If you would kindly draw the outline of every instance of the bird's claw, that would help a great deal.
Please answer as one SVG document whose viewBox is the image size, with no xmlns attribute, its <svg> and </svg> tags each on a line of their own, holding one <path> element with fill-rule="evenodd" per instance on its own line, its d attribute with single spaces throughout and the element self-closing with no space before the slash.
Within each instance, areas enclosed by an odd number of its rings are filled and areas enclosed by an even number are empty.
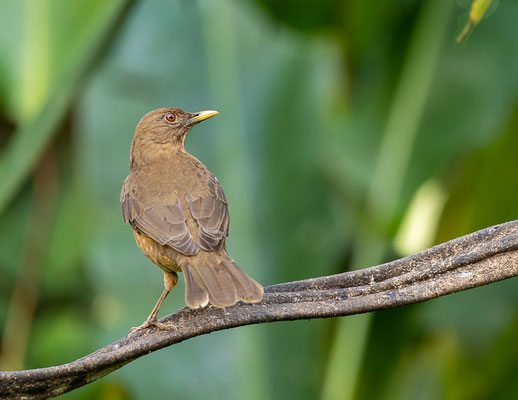
<svg viewBox="0 0 518 400">
<path fill-rule="evenodd" d="M 142 330 L 152 327 L 154 327 L 160 330 L 164 330 L 165 331 L 173 329 L 176 330 L 176 328 L 174 325 L 166 324 L 160 322 L 156 319 L 149 319 L 144 322 L 144 323 L 137 327 L 131 327 L 129 336 L 130 335 L 139 331 Z"/>
</svg>

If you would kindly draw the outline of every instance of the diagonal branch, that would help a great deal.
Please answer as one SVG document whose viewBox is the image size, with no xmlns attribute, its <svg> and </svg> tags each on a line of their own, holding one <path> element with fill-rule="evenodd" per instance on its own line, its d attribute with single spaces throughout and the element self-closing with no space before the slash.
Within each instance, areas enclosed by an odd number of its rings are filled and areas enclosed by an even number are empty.
<svg viewBox="0 0 518 400">
<path fill-rule="evenodd" d="M 211 307 L 195 310 L 184 308 L 166 317 L 161 321 L 174 324 L 176 330 L 164 331 L 146 330 L 123 338 L 87 356 L 68 364 L 33 370 L 10 372 L 0 372 L 0 398 L 45 398 L 67 392 L 96 380 L 140 357 L 167 346 L 211 332 L 246 325 L 278 321 L 343 316 L 391 308 L 416 303 L 509 278 L 518 275 L 518 221 L 513 221 L 484 229 L 439 245 L 412 256 L 370 268 L 329 276 L 275 285 L 266 288 L 263 301 L 254 305 L 241 303 L 223 310 Z"/>
</svg>

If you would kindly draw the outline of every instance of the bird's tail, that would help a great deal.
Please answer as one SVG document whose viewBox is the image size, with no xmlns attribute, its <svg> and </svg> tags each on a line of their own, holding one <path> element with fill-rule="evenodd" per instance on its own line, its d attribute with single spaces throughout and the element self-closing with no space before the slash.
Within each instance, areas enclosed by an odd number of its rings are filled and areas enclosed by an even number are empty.
<svg viewBox="0 0 518 400">
<path fill-rule="evenodd" d="M 184 274 L 186 287 L 185 294 L 186 305 L 192 308 L 204 307 L 210 301 L 214 306 L 222 308 L 230 306 L 241 300 L 252 303 L 261 301 L 264 291 L 262 286 L 243 272 L 227 254 L 220 256 L 214 257 L 216 262 L 212 265 L 187 265 L 181 268 Z"/>
</svg>

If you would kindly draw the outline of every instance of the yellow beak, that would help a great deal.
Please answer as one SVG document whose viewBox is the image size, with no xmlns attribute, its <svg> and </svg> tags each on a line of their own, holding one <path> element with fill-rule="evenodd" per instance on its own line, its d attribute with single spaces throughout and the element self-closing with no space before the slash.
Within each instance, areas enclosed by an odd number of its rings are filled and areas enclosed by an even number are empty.
<svg viewBox="0 0 518 400">
<path fill-rule="evenodd" d="M 189 125 L 194 125 L 200 122 L 219 114 L 219 112 L 214 110 L 208 110 L 204 111 L 201 111 L 193 114 L 195 115 L 189 119 Z"/>
</svg>

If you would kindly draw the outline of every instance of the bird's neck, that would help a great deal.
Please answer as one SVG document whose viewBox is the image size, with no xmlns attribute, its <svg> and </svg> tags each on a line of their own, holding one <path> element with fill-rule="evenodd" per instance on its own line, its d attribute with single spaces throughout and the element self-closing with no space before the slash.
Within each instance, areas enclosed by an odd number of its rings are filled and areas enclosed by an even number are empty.
<svg viewBox="0 0 518 400">
<path fill-rule="evenodd" d="M 183 143 L 173 142 L 175 143 L 158 143 L 148 139 L 135 138 L 132 144 L 130 152 L 130 170 L 146 167 L 151 167 L 155 165 L 166 165 L 174 160 L 187 154 Z"/>
</svg>

